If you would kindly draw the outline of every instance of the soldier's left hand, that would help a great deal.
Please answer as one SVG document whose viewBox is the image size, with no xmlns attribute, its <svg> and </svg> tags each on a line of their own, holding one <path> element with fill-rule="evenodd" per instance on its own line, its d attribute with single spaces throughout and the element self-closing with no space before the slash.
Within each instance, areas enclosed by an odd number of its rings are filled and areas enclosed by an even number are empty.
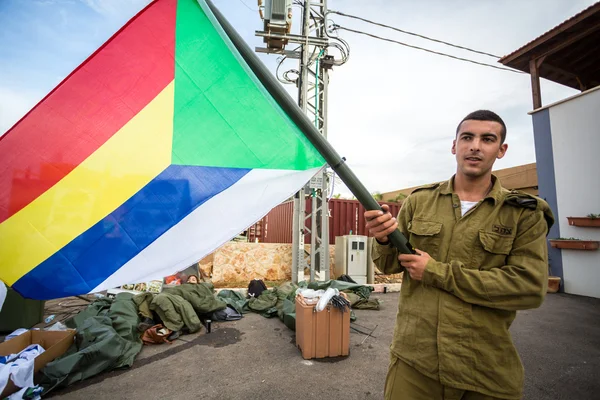
<svg viewBox="0 0 600 400">
<path fill-rule="evenodd" d="M 421 250 L 415 249 L 416 254 L 401 254 L 397 257 L 401 264 L 406 270 L 409 274 L 412 280 L 413 279 L 421 282 L 423 275 L 424 271 L 428 262 L 432 258 L 429 254 Z"/>
</svg>

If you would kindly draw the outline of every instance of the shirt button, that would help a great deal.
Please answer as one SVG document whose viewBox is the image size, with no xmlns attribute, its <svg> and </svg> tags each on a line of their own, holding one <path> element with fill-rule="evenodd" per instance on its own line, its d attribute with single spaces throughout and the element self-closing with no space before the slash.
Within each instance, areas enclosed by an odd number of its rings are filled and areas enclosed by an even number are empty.
<svg viewBox="0 0 600 400">
<path fill-rule="evenodd" d="M 455 203 L 454 205 L 453 203 L 453 207 L 456 208 L 460 207 L 460 205 Z"/>
</svg>

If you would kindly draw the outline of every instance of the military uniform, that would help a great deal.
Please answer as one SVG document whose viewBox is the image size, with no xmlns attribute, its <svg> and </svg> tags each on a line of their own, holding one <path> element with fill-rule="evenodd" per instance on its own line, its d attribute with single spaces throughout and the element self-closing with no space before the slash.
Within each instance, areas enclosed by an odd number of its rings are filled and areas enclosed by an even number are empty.
<svg viewBox="0 0 600 400">
<path fill-rule="evenodd" d="M 399 360 L 446 387 L 507 399 L 521 398 L 523 383 L 523 367 L 510 335 L 509 328 L 518 310 L 540 307 L 546 292 L 548 269 L 546 234 L 554 221 L 548 203 L 534 196 L 502 188 L 496 177 L 492 176 L 493 185 L 487 196 L 461 217 L 460 197 L 453 191 L 453 180 L 419 189 L 405 200 L 398 216 L 399 228 L 414 247 L 429 253 L 432 258 L 427 265 L 421 282 L 411 279 L 408 273 L 404 275 L 394 336 L 391 347 L 392 367 Z M 373 260 L 382 272 L 389 274 L 403 271 L 396 248 L 374 242 Z M 392 398 L 392 391 L 386 387 L 386 398 Z M 388 387 L 392 378 L 388 375 Z"/>
</svg>

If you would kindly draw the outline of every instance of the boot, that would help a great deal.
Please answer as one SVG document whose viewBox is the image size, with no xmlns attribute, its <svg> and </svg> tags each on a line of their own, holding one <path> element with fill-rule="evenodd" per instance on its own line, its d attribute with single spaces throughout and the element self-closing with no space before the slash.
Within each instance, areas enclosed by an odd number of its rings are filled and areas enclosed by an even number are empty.
<svg viewBox="0 0 600 400">
<path fill-rule="evenodd" d="M 175 340 L 181 336 L 181 331 L 173 331 L 167 338 L 167 340 L 171 341 L 171 342 Z"/>
<path fill-rule="evenodd" d="M 137 328 L 139 332 L 144 332 L 148 329 L 155 325 L 157 325 L 156 324 L 153 319 L 145 317 L 138 325 Z"/>
</svg>

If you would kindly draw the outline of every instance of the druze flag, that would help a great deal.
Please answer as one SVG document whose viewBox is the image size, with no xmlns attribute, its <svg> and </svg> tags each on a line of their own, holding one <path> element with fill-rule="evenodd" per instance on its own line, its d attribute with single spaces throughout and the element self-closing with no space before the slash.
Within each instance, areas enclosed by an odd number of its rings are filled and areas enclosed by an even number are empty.
<svg viewBox="0 0 600 400">
<path fill-rule="evenodd" d="M 156 0 L 146 7 L 54 89 L 0 139 L 0 279 L 26 298 L 49 299 L 99 291 L 129 283 L 159 279 L 194 263 L 249 226 L 304 185 L 326 163 L 281 106 L 268 93 L 203 0 Z"/>
</svg>

